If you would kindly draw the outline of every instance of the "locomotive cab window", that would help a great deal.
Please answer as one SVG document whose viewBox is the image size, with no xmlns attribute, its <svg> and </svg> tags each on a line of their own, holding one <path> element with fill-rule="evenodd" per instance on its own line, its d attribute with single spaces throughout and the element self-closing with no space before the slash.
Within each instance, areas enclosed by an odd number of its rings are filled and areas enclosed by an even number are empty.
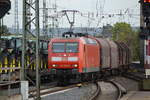
<svg viewBox="0 0 150 100">
<path fill-rule="evenodd" d="M 53 43 L 52 48 L 53 52 L 56 53 L 61 53 L 65 52 L 65 43 Z"/>
<path fill-rule="evenodd" d="M 52 51 L 55 53 L 65 53 L 63 52 L 70 53 L 77 53 L 78 51 L 78 43 L 76 42 L 71 42 L 73 43 L 69 42 L 65 42 L 67 43 L 64 42 L 62 43 L 53 43 L 52 47 Z"/>
<path fill-rule="evenodd" d="M 78 43 L 66 43 L 66 52 L 69 53 L 74 53 L 78 52 Z"/>
</svg>

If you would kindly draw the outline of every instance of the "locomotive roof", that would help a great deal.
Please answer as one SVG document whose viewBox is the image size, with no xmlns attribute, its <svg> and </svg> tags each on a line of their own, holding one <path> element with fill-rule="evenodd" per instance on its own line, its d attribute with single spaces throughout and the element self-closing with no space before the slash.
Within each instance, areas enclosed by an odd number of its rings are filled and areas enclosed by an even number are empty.
<svg viewBox="0 0 150 100">
<path fill-rule="evenodd" d="M 50 41 L 53 42 L 73 42 L 71 41 L 76 42 L 81 41 L 86 44 L 97 44 L 96 38 L 94 39 L 95 38 L 82 37 L 78 37 L 74 38 L 54 38 Z"/>
<path fill-rule="evenodd" d="M 67 38 L 63 37 L 58 37 L 60 38 L 52 38 L 52 40 L 69 40 L 74 39 L 77 40 L 82 38 L 80 37 L 71 37 Z"/>
</svg>

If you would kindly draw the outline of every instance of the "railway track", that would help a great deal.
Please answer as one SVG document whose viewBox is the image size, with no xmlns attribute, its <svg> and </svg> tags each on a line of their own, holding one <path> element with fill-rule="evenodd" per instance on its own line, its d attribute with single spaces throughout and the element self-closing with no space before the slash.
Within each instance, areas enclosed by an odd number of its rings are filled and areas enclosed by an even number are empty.
<svg viewBox="0 0 150 100">
<path fill-rule="evenodd" d="M 83 87 L 88 85 L 89 84 L 94 84 L 94 85 L 96 88 L 92 93 L 88 100 L 95 100 L 100 93 L 101 91 L 100 87 L 97 82 L 92 83 L 94 82 L 83 82 L 85 83 L 80 83 L 76 84 L 63 87 L 51 87 L 48 89 L 49 88 L 45 89 L 41 89 L 40 95 L 42 98 L 42 96 L 54 94 L 58 92 L 61 92 L 74 89 L 75 88 L 79 87 L 79 88 L 83 86 Z M 29 99 L 31 100 L 35 99 L 36 95 L 36 90 L 32 91 L 30 91 Z"/>
<path fill-rule="evenodd" d="M 93 94 L 89 100 L 95 100 L 97 98 L 101 91 L 101 89 L 98 83 L 96 82 L 95 84 L 97 88 L 95 92 Z"/>
<path fill-rule="evenodd" d="M 12 93 L 8 93 L 12 96 L 12 95 L 16 95 L 20 94 L 20 85 L 21 85 L 20 81 L 16 81 L 12 82 L 4 82 L 0 83 L 0 90 L 3 90 L 1 92 L 7 95 L 7 91 L 11 92 Z M 56 87 L 57 83 L 58 82 L 53 82 L 49 83 L 41 84 L 41 90 L 44 90 L 48 88 L 52 88 Z M 33 95 L 31 94 L 34 93 L 36 91 L 36 87 L 32 85 L 30 85 L 29 90 L 29 95 Z"/>
<path fill-rule="evenodd" d="M 139 82 L 140 82 L 144 79 L 144 75 L 140 72 L 135 72 L 137 73 L 133 72 L 127 72 L 123 74 L 122 75 L 122 76 L 136 81 Z"/>
<path fill-rule="evenodd" d="M 10 85 L 11 88 L 18 88 L 20 83 L 19 81 L 15 81 L 13 82 L 14 81 L 10 82 L 5 81 L 7 82 L 0 82 L 0 89 L 3 90 L 7 89 Z"/>
<path fill-rule="evenodd" d="M 120 100 L 123 95 L 126 94 L 126 90 L 119 84 L 112 80 L 108 80 L 110 81 L 104 81 L 111 84 L 115 87 L 116 87 L 117 91 L 117 99 L 115 100 Z"/>
<path fill-rule="evenodd" d="M 122 76 L 133 80 L 139 82 L 141 82 L 144 78 L 145 80 L 145 72 L 143 68 L 142 66 L 141 68 L 140 62 L 132 62 L 129 68 L 126 72 L 122 73 Z"/>
<path fill-rule="evenodd" d="M 43 88 L 39 91 L 41 91 L 40 94 L 42 96 L 48 94 L 56 93 L 57 92 L 62 91 L 73 88 L 78 87 L 79 87 L 83 84 L 74 84 L 75 85 L 71 85 L 63 87 L 49 86 L 49 88 Z M 36 95 L 36 89 L 29 91 L 29 95 L 30 93 L 29 97 L 30 99 L 35 97 Z M 84 84 L 88 84 L 86 83 L 85 83 Z"/>
<path fill-rule="evenodd" d="M 96 99 L 100 97 L 98 96 L 105 95 L 104 93 L 103 95 L 103 90 L 100 88 L 102 88 L 100 84 L 98 83 L 104 82 L 110 84 L 109 86 L 111 85 L 114 89 L 113 95 L 114 93 L 116 96 L 113 96 L 116 98 L 117 97 L 117 99 L 110 99 L 113 100 L 120 100 L 120 99 L 126 92 L 126 90 L 118 83 L 114 80 L 112 79 L 110 79 L 106 81 L 94 82 L 86 82 L 78 84 L 71 85 L 63 87 L 57 87 L 55 83 L 47 84 L 44 86 L 42 87 L 41 85 L 40 95 L 41 93 L 41 98 L 42 98 L 48 95 L 48 96 L 53 97 L 53 93 L 54 95 L 58 93 L 58 94 L 62 92 L 65 93 L 69 93 L 71 89 L 71 92 L 73 89 L 73 91 L 77 89 L 79 88 L 77 87 L 84 87 L 90 85 L 88 84 L 93 84 L 91 85 L 95 87 L 95 89 L 91 91 L 94 91 L 92 92 L 91 92 L 90 96 L 89 94 L 86 100 L 97 100 L 99 99 Z M 35 98 L 36 96 L 36 91 L 35 87 L 30 87 L 29 92 L 29 100 L 33 100 L 37 98 Z M 79 91 L 81 91 L 80 89 L 84 89 L 82 88 L 79 89 Z M 107 91 L 110 93 L 112 92 Z M 106 87 L 108 86 L 107 84 Z M 116 93 L 115 91 L 116 89 Z M 67 92 L 68 90 L 69 92 Z M 102 96 L 104 97 L 106 96 Z M 59 100 L 61 100 L 60 98 Z"/>
</svg>

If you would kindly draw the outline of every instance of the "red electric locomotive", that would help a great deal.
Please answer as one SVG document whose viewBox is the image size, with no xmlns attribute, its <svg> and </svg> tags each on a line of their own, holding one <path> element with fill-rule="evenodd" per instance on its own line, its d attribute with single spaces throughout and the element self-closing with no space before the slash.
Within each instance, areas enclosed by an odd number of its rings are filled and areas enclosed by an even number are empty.
<svg viewBox="0 0 150 100">
<path fill-rule="evenodd" d="M 84 36 L 76 37 L 71 37 L 72 35 L 68 36 L 70 37 L 56 38 L 54 38 L 50 41 L 49 45 L 48 54 L 48 66 L 50 70 L 51 73 L 56 76 L 59 77 L 60 81 L 62 79 L 70 79 L 75 78 L 81 80 L 97 79 L 98 78 L 107 71 L 111 71 L 111 73 L 117 70 L 118 72 L 118 70 L 126 68 L 126 66 L 128 66 L 130 62 L 129 57 L 130 59 L 130 54 L 129 56 L 130 51 L 128 47 L 124 43 L 116 42 L 104 39 L 99 38 L 95 38 L 87 35 L 88 36 Z"/>
<path fill-rule="evenodd" d="M 100 54 L 99 45 L 97 41 L 91 38 L 81 37 L 74 38 L 68 37 L 70 38 L 55 38 L 50 41 L 49 46 L 48 53 L 49 51 L 48 60 L 48 66 L 49 68 L 51 73 L 58 76 L 62 78 L 63 76 L 66 77 L 66 76 L 70 78 L 74 77 L 79 76 L 82 74 L 88 73 L 99 72 L 100 68 L 99 66 L 100 64 Z"/>
</svg>

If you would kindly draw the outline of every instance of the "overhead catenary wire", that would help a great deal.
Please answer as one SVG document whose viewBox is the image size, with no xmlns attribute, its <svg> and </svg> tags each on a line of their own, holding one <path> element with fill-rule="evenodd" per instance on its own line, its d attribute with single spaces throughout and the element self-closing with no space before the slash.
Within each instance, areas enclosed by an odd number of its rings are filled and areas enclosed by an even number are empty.
<svg viewBox="0 0 150 100">
<path fill-rule="evenodd" d="M 105 9 L 106 0 L 94 0 L 99 3 L 97 5 L 96 3 L 94 4 L 98 6 L 95 6 L 96 11 L 94 10 L 95 11 L 81 10 L 82 9 L 78 10 L 83 14 L 84 14 L 86 15 L 78 15 L 79 18 L 82 17 L 87 19 L 83 19 L 84 21 L 79 23 L 77 19 L 77 22 L 80 24 L 76 24 L 76 26 L 78 26 L 82 24 L 83 27 L 99 27 L 103 25 L 106 21 L 107 18 L 108 20 L 107 19 L 108 24 L 113 24 L 112 21 L 114 22 L 114 23 L 118 21 L 117 19 L 119 16 L 119 15 L 117 12 L 121 9 L 115 9 L 114 10 L 112 9 L 108 12 L 106 12 L 104 11 Z M 136 12 L 139 10 L 138 5 L 139 4 L 133 5 L 122 9 L 121 8 L 122 12 L 122 16 L 121 14 L 120 17 L 124 17 L 123 16 L 126 18 L 121 18 L 123 19 L 119 21 L 123 21 L 122 20 L 125 22 L 130 23 L 138 23 L 138 21 L 133 21 L 137 15 L 137 19 L 140 14 Z M 63 9 L 69 9 L 66 6 L 62 5 L 59 4 L 58 0 L 47 0 L 47 8 L 51 8 L 51 5 L 55 5 L 57 7 L 57 11 L 56 14 L 60 12 L 62 8 Z M 61 20 L 63 17 L 63 15 L 57 18 L 57 25 L 55 26 L 58 26 L 58 22 L 60 27 L 65 26 L 61 24 Z M 49 19 L 54 16 L 58 17 L 56 16 L 58 15 L 51 14 L 51 11 L 47 12 L 49 13 L 47 17 L 49 18 L 47 19 Z M 22 15 L 23 14 L 19 12 L 18 14 L 19 18 L 19 22 L 20 20 Z M 10 15 L 14 15 L 16 14 L 10 11 L 11 12 Z M 51 1 L 57 1 L 58 3 L 56 4 L 54 4 L 56 3 Z M 90 17 L 87 15 L 84 13 L 89 13 Z M 103 12 L 104 13 L 100 13 L 100 11 L 101 10 L 103 10 Z M 43 16 L 40 14 L 40 16 L 41 20 Z M 100 9 L 100 8 L 100 7 L 103 8 L 103 9 Z M 133 9 L 133 13 L 131 13 L 132 11 Z M 65 19 L 63 19 L 64 21 L 65 23 Z M 50 21 L 47 22 L 50 23 Z M 111 12 L 113 13 L 108 13 Z M 30 15 L 33 16 L 35 15 Z M 42 19 L 41 21 L 42 24 Z M 48 26 L 50 25 L 49 23 Z M 39 7 L 41 8 L 41 6 Z M 41 10 L 43 9 L 39 9 Z M 20 25 L 20 22 L 19 23 Z"/>
<path fill-rule="evenodd" d="M 99 9 L 100 11 L 100 18 L 99 16 L 96 26 L 97 28 L 102 20 L 103 12 L 104 12 L 105 0 L 103 0 L 103 4 L 102 6 L 102 1 L 98 0 L 97 0 L 96 5 L 97 14 L 96 15 L 98 18 L 99 14 Z M 100 8 L 98 8 L 99 5 Z"/>
</svg>

